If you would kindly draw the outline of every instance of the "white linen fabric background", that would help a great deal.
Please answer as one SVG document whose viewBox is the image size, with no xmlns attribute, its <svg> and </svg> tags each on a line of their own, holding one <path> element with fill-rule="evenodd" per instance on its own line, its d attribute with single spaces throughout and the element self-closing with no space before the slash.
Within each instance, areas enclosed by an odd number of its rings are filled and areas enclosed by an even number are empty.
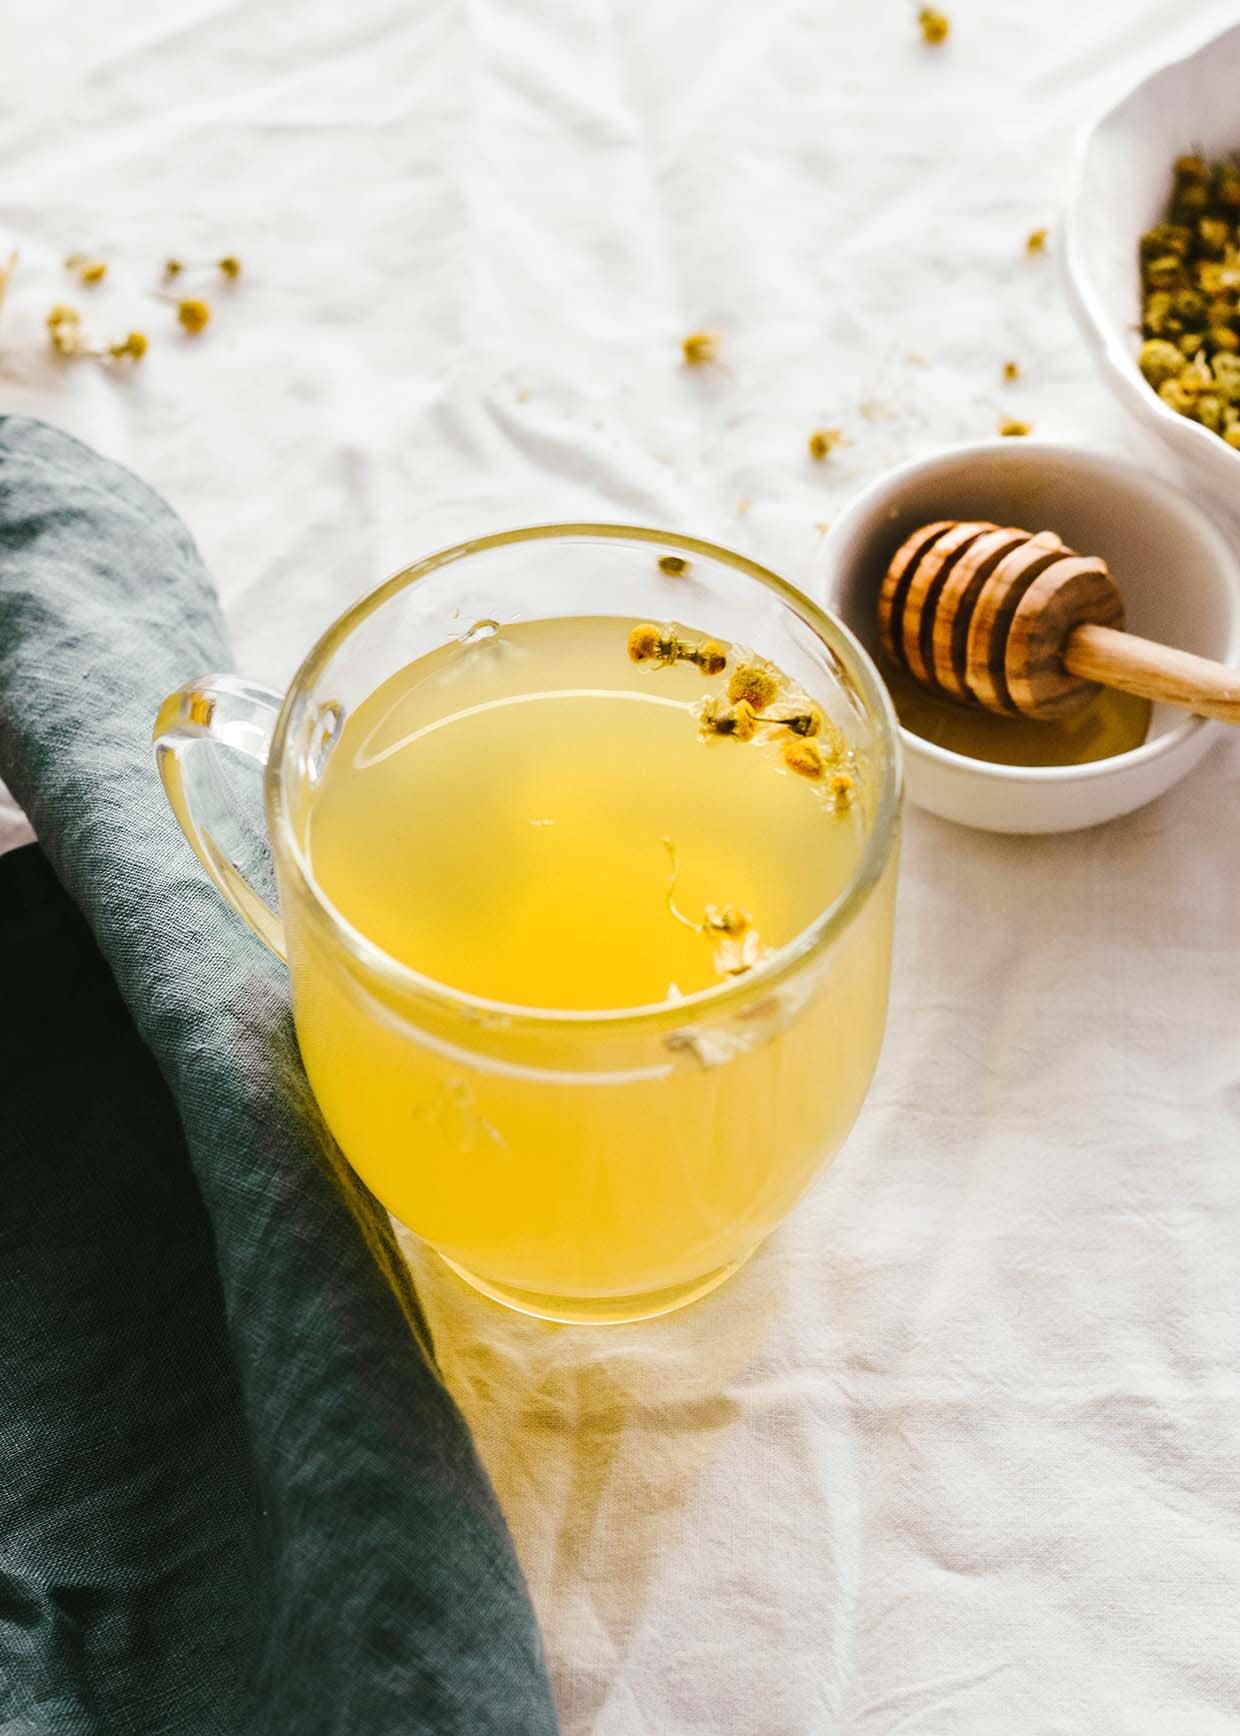
<svg viewBox="0 0 1240 1736">
<path fill-rule="evenodd" d="M 1000 413 L 1164 467 L 1163 455 L 1110 404 L 1060 303 L 1052 260 L 1025 257 L 1025 233 L 1055 216 L 1070 139 L 1093 105 L 1142 67 L 1237 17 L 1237 6 L 1200 0 L 951 0 L 952 40 L 928 50 L 905 0 L 233 0 L 7 1 L 0 16 L 0 239 L 22 249 L 0 334 L 0 409 L 44 415 L 137 469 L 185 515 L 219 581 L 245 672 L 281 684 L 321 627 L 392 568 L 460 537 L 527 522 L 593 515 L 679 528 L 731 543 L 816 591 L 827 522 L 863 483 L 902 458 L 992 431 Z M 987 837 L 908 813 L 888 1045 L 868 1104 L 839 1163 L 739 1279 L 694 1311 L 640 1328 L 566 1331 L 504 1314 L 412 1250 L 446 1367 L 504 1501 L 541 1616 L 567 1736 L 829 1736 L 833 1733 L 1231 1733 L 1240 1727 L 1240 743 L 1231 741 L 1159 805 L 1098 831 L 1041 841 Z M 49 357 L 42 319 L 67 297 L 108 337 L 142 325 L 153 349 L 132 376 Z M 193 340 L 148 293 L 168 252 L 208 263 L 229 250 L 246 263 L 236 288 L 207 282 L 217 318 Z M 678 340 L 699 326 L 723 331 L 729 371 L 681 368 Z M 105 286 L 72 292 L 59 261 L 77 247 L 111 262 Z M 815 466 L 804 443 L 814 425 L 840 426 L 849 443 Z"/>
</svg>

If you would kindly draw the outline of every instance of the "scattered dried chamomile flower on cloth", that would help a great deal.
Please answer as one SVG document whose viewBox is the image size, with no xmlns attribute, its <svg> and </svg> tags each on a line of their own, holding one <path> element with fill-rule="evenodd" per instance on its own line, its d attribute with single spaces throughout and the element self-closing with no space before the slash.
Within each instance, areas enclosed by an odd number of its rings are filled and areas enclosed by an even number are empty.
<svg viewBox="0 0 1240 1736">
<path fill-rule="evenodd" d="M 73 252 L 64 259 L 65 269 L 73 273 L 85 287 L 95 287 L 107 277 L 108 267 L 105 261 L 80 252 Z"/>
<path fill-rule="evenodd" d="M 818 462 L 825 461 L 833 450 L 843 443 L 843 433 L 837 428 L 817 428 L 810 434 L 807 444 L 810 457 Z"/>
<path fill-rule="evenodd" d="M 703 366 L 718 362 L 720 357 L 721 335 L 718 331 L 700 330 L 688 334 L 682 341 L 682 356 L 686 366 Z"/>
<path fill-rule="evenodd" d="M 9 285 L 17 266 L 18 260 L 18 253 L 14 249 L 6 260 L 0 260 L 0 314 L 2 314 Z"/>
</svg>

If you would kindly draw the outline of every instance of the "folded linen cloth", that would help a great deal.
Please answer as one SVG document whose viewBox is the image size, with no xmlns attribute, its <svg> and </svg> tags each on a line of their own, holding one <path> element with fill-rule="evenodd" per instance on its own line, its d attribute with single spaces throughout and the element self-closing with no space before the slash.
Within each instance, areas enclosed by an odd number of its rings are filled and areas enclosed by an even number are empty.
<svg viewBox="0 0 1240 1736">
<path fill-rule="evenodd" d="M 149 744 L 157 704 L 188 676 L 231 663 L 212 584 L 180 520 L 134 476 L 45 424 L 0 417 L 0 773 L 32 819 L 41 843 L 0 861 L 0 1004 L 10 1017 L 0 1101 L 0 1724 L 12 1736 L 457 1736 L 542 1736 L 556 1728 L 538 1635 L 507 1532 L 463 1423 L 441 1383 L 413 1291 L 383 1211 L 343 1164 L 319 1120 L 297 1056 L 283 973 L 207 886 L 165 803 Z"/>
</svg>

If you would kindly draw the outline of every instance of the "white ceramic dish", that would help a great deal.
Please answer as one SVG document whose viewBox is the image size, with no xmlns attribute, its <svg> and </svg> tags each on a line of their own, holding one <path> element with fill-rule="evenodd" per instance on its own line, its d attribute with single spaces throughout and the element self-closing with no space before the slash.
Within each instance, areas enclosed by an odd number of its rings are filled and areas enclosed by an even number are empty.
<svg viewBox="0 0 1240 1736">
<path fill-rule="evenodd" d="M 1188 475 L 1233 505 L 1240 505 L 1240 454 L 1211 432 L 1168 408 L 1145 382 L 1136 363 L 1140 344 L 1141 294 L 1137 255 L 1140 234 L 1163 216 L 1171 186 L 1171 166 L 1176 156 L 1195 147 L 1214 157 L 1240 150 L 1240 23 L 1141 80 L 1087 128 L 1076 151 L 1062 225 L 1061 262 L 1071 304 L 1105 379 L 1123 404 L 1159 434 L 1176 453 Z"/>
<path fill-rule="evenodd" d="M 872 655 L 877 651 L 876 595 L 889 559 L 904 538 L 920 524 L 941 518 L 977 518 L 1058 533 L 1071 547 L 1105 557 L 1125 599 L 1128 630 L 1231 664 L 1240 665 L 1240 567 L 1228 543 L 1205 515 L 1178 489 L 1130 462 L 1046 441 L 1008 439 L 954 448 L 890 472 L 864 492 L 832 527 L 824 547 L 827 571 L 823 601 L 852 628 Z M 1035 833 L 1066 831 L 1106 821 L 1157 798 L 1192 768 L 1224 727 L 1161 705 L 1154 708 L 1146 741 L 1131 752 L 1077 767 L 1010 767 L 969 759 L 902 730 L 908 795 L 916 804 L 951 820 L 998 832 Z"/>
</svg>

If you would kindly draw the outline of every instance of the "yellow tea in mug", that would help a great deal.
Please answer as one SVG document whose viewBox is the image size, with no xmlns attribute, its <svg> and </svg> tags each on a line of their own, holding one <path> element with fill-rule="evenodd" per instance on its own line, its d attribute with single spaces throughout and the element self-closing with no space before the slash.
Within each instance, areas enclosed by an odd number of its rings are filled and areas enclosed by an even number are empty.
<svg viewBox="0 0 1240 1736">
<path fill-rule="evenodd" d="M 464 998 L 454 1018 L 410 1011 L 306 933 L 292 933 L 297 1029 L 312 1087 L 347 1157 L 391 1212 L 494 1295 L 579 1319 L 625 1317 L 626 1299 L 664 1295 L 741 1260 L 782 1215 L 851 1124 L 872 1074 L 885 1017 L 892 869 L 817 977 L 772 992 L 732 1018 L 676 1008 L 702 991 L 753 978 L 826 910 L 854 877 L 867 835 L 866 769 L 820 708 L 757 655 L 716 645 L 704 631 L 592 616 L 481 627 L 397 672 L 347 716 L 308 803 L 301 842 L 318 888 L 343 919 L 390 958 Z M 616 1014 L 663 1008 L 648 1035 L 623 1035 Z M 548 1015 L 529 1031 L 521 1009 Z M 559 1051 L 569 1033 L 575 1049 L 571 1065 Z"/>
</svg>

